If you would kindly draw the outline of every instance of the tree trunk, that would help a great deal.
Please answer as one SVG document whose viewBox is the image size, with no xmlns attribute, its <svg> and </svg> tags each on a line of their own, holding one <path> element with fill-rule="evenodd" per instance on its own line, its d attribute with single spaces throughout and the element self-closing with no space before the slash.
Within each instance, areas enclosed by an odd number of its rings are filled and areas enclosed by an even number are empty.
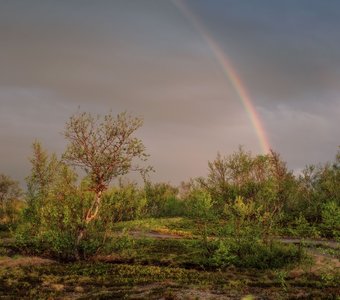
<svg viewBox="0 0 340 300">
<path fill-rule="evenodd" d="M 99 210 L 102 195 L 102 191 L 97 191 L 99 192 L 96 192 L 95 196 L 90 208 L 87 210 L 83 224 L 81 228 L 79 229 L 78 234 L 76 241 L 76 259 L 79 260 L 83 258 L 83 254 L 79 246 L 84 237 L 85 237 L 87 229 L 87 225 L 97 217 Z"/>
<path fill-rule="evenodd" d="M 98 213 L 101 200 L 102 195 L 102 191 L 97 191 L 99 192 L 96 192 L 95 198 L 91 206 L 87 212 L 86 215 L 85 219 L 85 223 L 86 225 L 92 221 L 94 219 L 95 219 Z"/>
</svg>

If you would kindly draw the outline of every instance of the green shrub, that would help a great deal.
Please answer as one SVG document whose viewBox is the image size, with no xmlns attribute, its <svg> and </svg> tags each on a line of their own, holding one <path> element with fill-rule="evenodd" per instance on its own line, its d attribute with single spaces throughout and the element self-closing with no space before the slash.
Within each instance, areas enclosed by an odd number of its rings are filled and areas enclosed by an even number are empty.
<svg viewBox="0 0 340 300">
<path fill-rule="evenodd" d="M 137 247 L 135 239 L 125 231 L 120 235 L 116 236 L 113 237 L 107 245 L 107 250 L 108 248 L 110 252 L 117 252 L 121 255 L 125 257 L 131 257 L 135 255 L 136 255 L 136 251 L 140 252 L 141 248 L 139 244 L 138 246 L 140 247 Z M 138 248 L 140 249 L 135 249 Z"/>
<path fill-rule="evenodd" d="M 287 245 L 277 242 L 273 242 L 269 244 L 265 244 L 259 240 L 247 240 L 245 239 L 236 241 L 234 238 L 228 238 L 230 239 L 219 240 L 212 256 L 208 261 L 208 264 L 218 267 L 225 267 L 231 265 L 239 267 L 265 269 L 281 268 L 291 264 L 301 262 L 305 254 L 299 248 L 294 245 Z"/>
<path fill-rule="evenodd" d="M 185 216 L 187 211 L 186 210 L 186 205 L 185 201 L 182 200 L 175 196 L 171 196 L 167 198 L 166 198 L 164 202 L 163 207 L 160 211 L 159 216 L 164 217 L 176 217 Z"/>
<path fill-rule="evenodd" d="M 23 201 L 19 200 L 23 194 L 21 189 L 19 186 L 19 182 L 12 180 L 10 177 L 0 173 L 0 230 L 7 230 L 12 227 L 17 223 L 20 210 L 22 207 Z"/>
<path fill-rule="evenodd" d="M 305 217 L 301 214 L 300 213 L 299 217 L 295 218 L 293 222 L 290 223 L 288 227 L 284 229 L 284 233 L 286 233 L 294 237 L 307 238 L 307 237 L 311 238 L 315 238 L 319 237 L 320 233 L 316 226 L 315 226 L 307 221 Z"/>
<path fill-rule="evenodd" d="M 147 207 L 147 202 L 144 191 L 138 188 L 137 184 L 129 182 L 124 184 L 121 180 L 117 186 L 119 187 L 114 187 L 109 190 L 103 195 L 101 211 L 101 219 L 111 219 L 106 222 L 113 222 L 126 221 L 131 220 L 138 219 L 146 215 Z"/>
<path fill-rule="evenodd" d="M 75 191 L 71 193 L 65 193 L 62 197 L 58 197 L 54 194 L 51 194 L 50 197 L 44 199 L 44 206 L 37 210 L 39 217 L 39 223 L 37 224 L 33 221 L 37 218 L 29 211 L 25 214 L 22 222 L 17 228 L 15 232 L 15 236 L 17 244 L 29 251 L 43 254 L 55 257 L 64 260 L 69 260 L 74 259 L 77 251 L 77 237 L 78 231 L 82 223 L 81 220 L 83 211 L 82 206 L 85 195 L 78 194 Z M 99 238 L 100 235 L 95 235 Z"/>
<path fill-rule="evenodd" d="M 226 267 L 231 265 L 235 265 L 237 261 L 237 256 L 234 252 L 232 248 L 230 243 L 220 240 L 216 246 L 216 248 L 210 260 L 210 264 L 211 264 L 216 267 Z"/>
<path fill-rule="evenodd" d="M 325 236 L 330 237 L 339 238 L 340 236 L 340 208 L 338 204 L 334 201 L 330 201 L 323 206 L 322 213 L 322 222 L 321 227 L 322 231 Z"/>
<path fill-rule="evenodd" d="M 87 180 L 83 181 L 79 187 L 76 186 L 77 175 L 66 165 L 57 159 L 55 155 L 48 156 L 42 149 L 39 143 L 33 144 L 34 154 L 31 160 L 32 164 L 32 170 L 30 175 L 27 179 L 28 191 L 26 198 L 27 204 L 23 212 L 23 216 L 21 222 L 15 230 L 15 236 L 18 245 L 30 252 L 46 254 L 63 260 L 68 260 L 75 259 L 79 252 L 90 255 L 93 251 L 93 241 L 96 240 L 96 244 L 100 244 L 106 231 L 100 230 L 94 230 L 97 224 L 84 224 L 83 217 L 86 210 L 90 204 L 93 194 L 87 191 Z M 79 232 L 86 226 L 89 232 L 79 245 L 78 239 Z M 103 226 L 98 227 L 102 230 Z"/>
<path fill-rule="evenodd" d="M 233 265 L 241 267 L 264 269 L 273 268 L 280 268 L 288 264 L 298 262 L 302 259 L 303 255 L 300 249 L 294 246 L 288 246 L 274 241 L 270 231 L 268 231 L 267 218 L 271 216 L 267 210 L 263 210 L 262 206 L 258 206 L 255 201 L 249 200 L 247 201 L 241 197 L 237 197 L 233 204 L 227 204 L 225 207 L 225 217 L 227 220 L 218 232 L 218 238 L 209 242 L 212 255 L 206 258 L 205 263 L 217 267 L 225 267 L 229 265 Z"/>
<path fill-rule="evenodd" d="M 190 196 L 187 202 L 187 206 L 188 214 L 192 218 L 198 221 L 207 222 L 211 221 L 215 219 L 216 219 L 216 213 L 214 209 L 213 210 L 214 202 L 210 194 L 210 193 L 207 192 L 203 190 L 195 190 Z"/>
<path fill-rule="evenodd" d="M 170 209 L 174 208 L 180 213 L 181 210 L 180 205 L 181 205 L 179 201 L 177 201 L 177 197 L 178 189 L 166 183 L 156 183 L 154 184 L 149 181 L 145 181 L 145 196 L 147 200 L 146 206 L 148 216 L 153 217 L 161 217 L 168 216 L 169 213 L 173 215 L 175 212 L 171 212 Z"/>
</svg>

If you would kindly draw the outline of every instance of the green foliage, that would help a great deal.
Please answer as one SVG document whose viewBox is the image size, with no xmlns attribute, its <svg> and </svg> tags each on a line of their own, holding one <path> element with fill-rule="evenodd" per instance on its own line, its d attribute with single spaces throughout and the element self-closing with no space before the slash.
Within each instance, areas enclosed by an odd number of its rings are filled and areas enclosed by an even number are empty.
<svg viewBox="0 0 340 300">
<path fill-rule="evenodd" d="M 246 202 L 243 198 L 239 196 L 232 205 L 226 204 L 224 211 L 226 217 L 229 221 L 226 226 L 222 232 L 222 236 L 232 236 L 237 242 L 241 243 L 242 240 L 255 240 L 259 238 L 260 234 L 260 229 L 259 227 L 260 223 L 258 219 L 259 213 L 258 209 L 255 206 L 255 201 L 250 201 Z"/>
<path fill-rule="evenodd" d="M 63 195 L 58 197 L 52 193 L 49 198 L 44 198 L 44 205 L 39 211 L 39 226 L 33 223 L 31 219 L 26 217 L 23 222 L 17 229 L 15 234 L 17 245 L 29 252 L 43 254 L 63 260 L 72 260 L 76 258 L 78 252 L 82 253 L 83 258 L 93 255 L 103 244 L 105 237 L 106 229 L 101 222 L 95 222 L 88 225 L 86 235 L 80 244 L 76 243 L 79 230 L 83 225 L 83 215 L 86 208 L 92 199 L 92 195 L 88 195 L 82 191 L 78 190 L 66 193 L 64 189 Z"/>
<path fill-rule="evenodd" d="M 209 162 L 209 173 L 206 179 L 202 178 L 198 179 L 202 190 L 192 193 L 194 201 L 190 201 L 190 196 L 188 202 L 193 212 L 192 217 L 196 218 L 198 226 L 202 224 L 201 236 L 203 248 L 207 250 L 205 258 L 207 262 L 217 266 L 232 265 L 261 268 L 273 268 L 280 267 L 291 262 L 300 260 L 302 255 L 297 249 L 289 249 L 281 245 L 277 246 L 272 240 L 277 227 L 282 218 L 283 210 L 288 208 L 287 203 L 295 202 L 296 196 L 296 189 L 297 185 L 292 172 L 289 172 L 277 153 L 272 152 L 267 155 L 259 155 L 254 157 L 249 153 L 240 148 L 238 152 L 228 156 L 223 157 L 219 154 L 213 162 Z M 208 223 L 214 223 L 215 229 L 219 228 L 218 233 L 218 240 L 209 240 L 207 233 Z M 226 221 L 219 225 L 216 224 L 216 220 L 223 217 Z"/>
<path fill-rule="evenodd" d="M 287 201 L 294 195 L 292 188 L 294 181 L 292 173 L 288 171 L 284 163 L 280 158 L 278 154 L 273 151 L 266 155 L 260 155 L 254 156 L 249 152 L 245 152 L 241 146 L 238 151 L 228 156 L 222 157 L 219 153 L 215 160 L 208 163 L 209 171 L 207 178 L 199 178 L 198 181 L 204 189 L 210 193 L 214 201 L 214 206 L 217 211 L 223 211 L 225 203 L 232 204 L 239 195 L 248 200 L 253 200 L 267 210 L 268 213 L 277 214 L 281 211 L 284 204 Z"/>
<path fill-rule="evenodd" d="M 182 200 L 180 199 L 176 196 L 173 196 L 166 198 L 166 200 L 163 206 L 163 207 L 162 211 L 160 215 L 162 216 L 173 217 L 183 216 L 187 214 L 186 205 L 186 203 Z"/>
<path fill-rule="evenodd" d="M 16 230 L 16 238 L 18 245 L 34 252 L 43 252 L 52 256 L 67 260 L 74 258 L 77 248 L 77 237 L 79 230 L 83 224 L 83 217 L 85 209 L 89 206 L 90 201 L 93 197 L 92 193 L 87 192 L 76 186 L 77 175 L 66 165 L 57 159 L 55 155 L 50 156 L 44 151 L 39 143 L 33 143 L 33 149 L 32 168 L 31 175 L 27 178 L 28 192 L 26 197 L 28 206 L 24 209 L 22 222 Z M 100 238 L 100 234 L 97 233 L 94 235 Z"/>
<path fill-rule="evenodd" d="M 252 156 L 250 152 L 246 152 L 240 147 L 238 151 L 228 156 L 222 156 L 218 154 L 215 160 L 208 163 L 209 171 L 207 178 L 199 178 L 198 182 L 203 189 L 209 192 L 214 202 L 214 209 L 217 214 L 221 214 L 226 203 L 231 206 L 240 195 L 247 202 L 252 202 L 261 213 L 257 216 L 261 223 L 262 237 L 266 235 L 267 239 L 274 234 L 278 226 L 283 228 L 285 234 L 300 235 L 304 237 L 316 237 L 320 234 L 326 237 L 337 237 L 339 229 L 335 220 L 339 219 L 338 212 L 340 205 L 340 151 L 336 157 L 335 162 L 317 166 L 308 166 L 297 179 L 292 172 L 287 170 L 286 166 L 277 153 L 273 152 L 266 155 Z M 329 205 L 333 209 L 328 209 Z"/>
<path fill-rule="evenodd" d="M 296 193 L 294 198 L 290 201 L 285 202 L 282 219 L 283 226 L 289 226 L 287 231 L 297 235 L 301 234 L 304 236 L 314 237 L 320 234 L 325 237 L 336 237 L 339 233 L 339 226 L 336 221 L 339 219 L 340 195 L 340 153 L 339 151 L 333 163 L 327 163 L 323 165 L 311 165 L 306 167 L 296 181 L 295 186 Z M 303 225 L 305 228 L 302 230 Z"/>
<path fill-rule="evenodd" d="M 310 237 L 318 238 L 320 234 L 319 230 L 314 225 L 309 223 L 303 215 L 304 214 L 300 213 L 299 217 L 295 218 L 289 225 L 288 230 L 287 228 L 287 233 L 292 236 L 297 237 L 305 238 Z"/>
<path fill-rule="evenodd" d="M 288 287 L 286 278 L 287 278 L 288 275 L 286 270 L 279 270 L 275 272 L 275 273 L 277 280 L 283 289 L 286 291 Z"/>
<path fill-rule="evenodd" d="M 135 164 L 135 160 L 146 161 L 148 156 L 145 152 L 145 148 L 141 140 L 134 136 L 136 130 L 142 126 L 143 121 L 139 118 L 134 118 L 125 113 L 114 116 L 110 113 L 102 117 L 93 115 L 89 113 L 80 113 L 72 116 L 66 124 L 64 135 L 69 142 L 66 150 L 63 155 L 63 160 L 74 166 L 81 167 L 85 172 L 89 179 L 89 188 L 94 194 L 92 201 L 90 205 L 83 216 L 83 223 L 79 229 L 77 240 L 77 246 L 83 240 L 90 223 L 98 220 L 98 214 L 101 208 L 103 192 L 107 190 L 108 186 L 113 179 L 119 176 L 124 175 L 132 170 L 141 172 L 144 176 L 152 168 L 148 167 L 142 167 Z"/>
<path fill-rule="evenodd" d="M 334 201 L 330 201 L 323 206 L 322 213 L 322 222 L 321 227 L 323 232 L 325 236 L 328 236 L 338 238 L 340 237 L 340 206 Z"/>
<path fill-rule="evenodd" d="M 145 195 L 147 202 L 147 212 L 148 216 L 156 217 L 173 216 L 182 216 L 185 212 L 185 203 L 177 197 L 178 189 L 174 187 L 167 183 L 152 183 L 149 181 L 145 181 Z"/>
<path fill-rule="evenodd" d="M 207 192 L 203 190 L 196 190 L 189 196 L 191 197 L 187 200 L 188 202 L 188 208 L 190 208 L 190 212 L 189 210 L 188 213 L 192 218 L 198 222 L 208 222 L 214 220 L 216 217 L 216 213 L 213 208 L 214 204 L 214 202 L 210 194 L 210 193 Z"/>
<path fill-rule="evenodd" d="M 217 216 L 213 208 L 214 207 L 214 203 L 211 196 L 208 192 L 201 190 L 194 190 L 191 195 L 188 201 L 188 206 L 190 210 L 188 210 L 188 215 L 195 221 L 199 235 L 201 239 L 202 249 L 204 249 L 204 253 L 203 253 L 206 257 L 211 255 L 212 251 L 212 246 L 209 240 L 209 234 L 208 227 L 217 220 Z"/>
<path fill-rule="evenodd" d="M 170 218 L 146 218 L 135 220 L 119 222 L 114 224 L 112 228 L 114 232 L 119 232 L 125 230 L 134 232 L 139 231 L 141 234 L 154 232 L 152 233 L 179 235 L 185 237 L 191 237 L 197 232 L 197 228 L 196 223 L 192 220 L 188 218 L 182 217 L 172 217 Z"/>
<path fill-rule="evenodd" d="M 15 225 L 18 220 L 20 208 L 22 204 L 19 198 L 22 194 L 22 191 L 20 187 L 18 182 L 11 179 L 10 177 L 0 173 L 0 229 L 2 228 L 6 229 L 11 226 Z"/>
<path fill-rule="evenodd" d="M 224 268 L 231 265 L 235 265 L 235 264 L 238 260 L 237 261 L 237 256 L 234 252 L 230 243 L 227 242 L 222 240 L 219 240 L 218 245 L 217 243 L 216 248 L 209 262 L 214 266 Z"/>
<path fill-rule="evenodd" d="M 233 204 L 226 204 L 224 211 L 224 216 L 228 221 L 220 225 L 220 229 L 218 233 L 218 238 L 214 240 L 207 240 L 207 248 L 210 249 L 210 256 L 205 257 L 205 263 L 217 267 L 225 267 L 231 265 L 242 267 L 248 267 L 261 269 L 274 268 L 280 268 L 289 264 L 301 261 L 303 254 L 297 247 L 284 245 L 274 242 L 273 238 L 268 230 L 267 220 L 268 216 L 267 210 L 253 200 L 246 200 L 239 196 L 236 199 Z"/>
<path fill-rule="evenodd" d="M 27 206 L 23 212 L 22 222 L 16 229 L 17 245 L 30 252 L 42 253 L 65 260 L 87 258 L 108 249 L 122 253 L 125 248 L 127 254 L 135 258 L 140 243 L 131 238 L 125 230 L 122 236 L 114 236 L 116 222 L 134 221 L 134 230 L 142 230 L 143 221 L 137 224 L 136 221 L 149 216 L 159 218 L 165 216 L 186 216 L 190 218 L 186 225 L 190 227 L 187 231 L 177 232 L 186 236 L 200 237 L 185 251 L 195 253 L 195 259 L 189 263 L 206 267 L 223 268 L 231 265 L 263 269 L 270 268 L 280 268 L 288 264 L 300 261 L 304 255 L 300 248 L 284 245 L 274 242 L 274 237 L 279 226 L 290 225 L 286 232 L 301 237 L 318 236 L 319 232 L 328 237 L 338 237 L 340 216 L 338 190 L 339 162 L 318 168 L 311 168 L 297 180 L 274 151 L 267 155 L 253 156 L 242 149 L 228 157 L 217 156 L 216 160 L 209 163 L 210 172 L 207 178 L 184 184 L 179 189 L 165 183 L 152 183 L 146 180 L 144 188 L 139 188 L 135 183 L 119 181 L 118 186 L 107 189 L 108 177 L 98 178 L 94 182 L 94 173 L 88 169 L 88 176 L 78 184 L 76 174 L 65 162 L 58 159 L 56 155 L 48 155 L 42 148 L 38 142 L 33 144 L 32 170 L 27 179 L 28 191 L 26 196 Z M 84 114 L 79 120 L 74 118 L 69 125 L 80 134 L 84 129 L 86 134 L 95 128 L 95 120 Z M 106 138 L 109 131 L 103 124 L 116 124 L 111 117 L 99 124 L 99 130 L 96 142 Z M 170 227 L 171 223 L 157 227 L 159 234 L 171 234 L 177 230 Z M 78 159 L 84 159 L 85 148 L 77 154 Z M 101 171 L 105 170 L 105 163 L 96 156 L 103 165 Z M 67 152 L 76 151 L 72 146 Z M 162 219 L 155 220 L 155 227 Z M 302 207 L 310 202 L 305 211 Z M 74 137 L 69 131 L 69 138 Z"/>
<path fill-rule="evenodd" d="M 209 261 L 210 264 L 217 267 L 226 267 L 232 265 L 239 267 L 262 269 L 272 269 L 281 268 L 291 264 L 296 264 L 302 261 L 304 254 L 299 248 L 294 245 L 284 245 L 278 242 L 271 242 L 270 244 L 266 244 L 256 239 L 241 239 L 237 240 L 233 238 L 226 238 L 224 239 L 220 239 L 212 257 Z"/>
<path fill-rule="evenodd" d="M 129 182 L 124 184 L 121 180 L 118 186 L 110 189 L 103 195 L 102 206 L 100 210 L 100 216 L 101 220 L 106 220 L 105 223 L 114 222 L 118 222 L 138 219 L 146 215 L 147 207 L 147 202 L 144 191 L 138 187 L 136 183 Z"/>
<path fill-rule="evenodd" d="M 324 209 L 324 205 L 329 202 L 334 202 L 338 207 L 340 204 L 340 167 L 339 152 L 334 163 L 326 163 L 325 165 L 313 166 L 308 166 L 303 172 L 299 179 L 301 186 L 301 199 L 306 205 L 306 212 L 305 214 L 307 219 L 313 222 L 321 222 L 322 218 L 322 210 Z"/>
<path fill-rule="evenodd" d="M 140 171 L 144 176 L 150 168 L 141 167 L 134 164 L 135 159 L 145 161 L 147 157 L 142 141 L 134 136 L 135 131 L 142 125 L 142 120 L 138 118 L 133 118 L 125 113 L 118 114 L 115 118 L 112 114 L 105 115 L 101 120 L 100 116 L 95 117 L 88 113 L 81 113 L 72 116 L 66 124 L 64 135 L 69 143 L 61 161 L 53 153 L 50 157 L 37 141 L 33 145 L 32 169 L 30 175 L 27 179 L 28 190 L 27 197 L 27 207 L 24 214 L 23 225 L 18 230 L 18 236 L 22 237 L 24 231 L 29 240 L 30 236 L 48 246 L 51 252 L 60 257 L 68 259 L 74 255 L 79 259 L 101 247 L 106 240 L 109 228 L 115 220 L 120 219 L 136 218 L 144 213 L 145 197 L 140 197 L 136 187 L 124 187 L 106 196 L 104 208 L 102 204 L 102 197 L 112 179 L 120 175 L 124 175 L 131 170 Z M 79 189 L 76 185 L 76 175 L 66 163 L 83 168 L 87 176 L 86 180 Z"/>
<path fill-rule="evenodd" d="M 24 220 L 30 222 L 31 226 L 32 234 L 37 231 L 41 223 L 41 210 L 48 198 L 49 194 L 56 182 L 57 171 L 59 163 L 55 154 L 49 156 L 45 150 L 44 150 L 39 142 L 34 142 L 32 146 L 33 150 L 33 154 L 30 160 L 31 164 L 31 174 L 26 178 L 27 186 L 27 193 L 26 198 L 27 206 L 24 212 Z M 54 189 L 56 189 L 55 185 Z"/>
<path fill-rule="evenodd" d="M 114 236 L 107 245 L 107 252 L 112 253 L 113 250 L 115 253 L 119 253 L 122 257 L 127 258 L 129 258 L 137 255 L 137 251 L 142 253 L 142 249 L 141 245 L 137 245 L 137 241 L 126 231 L 124 229 L 121 234 Z"/>
</svg>

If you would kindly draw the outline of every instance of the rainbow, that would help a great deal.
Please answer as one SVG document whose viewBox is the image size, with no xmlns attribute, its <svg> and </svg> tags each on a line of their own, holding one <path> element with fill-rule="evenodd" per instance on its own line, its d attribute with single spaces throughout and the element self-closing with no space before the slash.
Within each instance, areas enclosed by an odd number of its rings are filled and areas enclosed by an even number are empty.
<svg viewBox="0 0 340 300">
<path fill-rule="evenodd" d="M 271 146 L 263 125 L 260 118 L 244 84 L 234 68 L 231 63 L 230 59 L 224 52 L 219 45 L 211 36 L 204 26 L 202 25 L 200 21 L 189 9 L 181 0 L 172 0 L 173 3 L 181 13 L 193 26 L 202 37 L 206 41 L 214 55 L 222 70 L 225 75 L 231 83 L 238 95 L 248 115 L 256 133 L 258 137 L 261 148 L 264 154 L 269 153 Z"/>
</svg>

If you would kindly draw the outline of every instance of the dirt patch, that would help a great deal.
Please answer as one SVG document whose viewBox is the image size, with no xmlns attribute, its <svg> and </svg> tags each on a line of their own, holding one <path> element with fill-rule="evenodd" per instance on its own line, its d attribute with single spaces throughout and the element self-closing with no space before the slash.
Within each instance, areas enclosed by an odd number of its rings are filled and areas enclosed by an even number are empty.
<svg viewBox="0 0 340 300">
<path fill-rule="evenodd" d="M 5 268 L 10 268 L 19 266 L 34 265 L 45 265 L 54 263 L 56 262 L 52 260 L 39 257 L 31 256 L 33 257 L 6 257 L 0 258 L 0 267 Z"/>
<path fill-rule="evenodd" d="M 307 246 L 322 246 L 328 248 L 336 249 L 340 249 L 340 243 L 330 240 L 304 239 L 294 238 L 281 238 L 277 240 L 281 241 L 283 243 L 294 244 L 298 244 L 302 243 L 306 245 Z"/>
<path fill-rule="evenodd" d="M 322 270 L 326 268 L 326 269 L 330 269 L 334 271 L 335 272 L 340 270 L 340 262 L 338 259 L 325 257 L 321 255 L 314 254 L 313 256 L 314 258 L 314 266 L 312 267 L 312 271 Z"/>
<path fill-rule="evenodd" d="M 340 272 L 340 261 L 337 259 L 314 253 L 310 253 L 313 259 L 313 264 L 308 268 L 308 273 L 318 275 L 325 273 L 335 274 Z M 302 275 L 302 274 L 306 273 L 306 267 L 305 269 L 300 266 L 290 271 L 290 275 L 293 277 L 297 277 Z"/>
<path fill-rule="evenodd" d="M 162 233 L 155 231 L 146 232 L 136 231 L 130 231 L 129 234 L 137 238 L 144 238 L 142 237 L 161 239 L 183 239 L 183 235 L 173 234 L 166 233 Z"/>
</svg>

